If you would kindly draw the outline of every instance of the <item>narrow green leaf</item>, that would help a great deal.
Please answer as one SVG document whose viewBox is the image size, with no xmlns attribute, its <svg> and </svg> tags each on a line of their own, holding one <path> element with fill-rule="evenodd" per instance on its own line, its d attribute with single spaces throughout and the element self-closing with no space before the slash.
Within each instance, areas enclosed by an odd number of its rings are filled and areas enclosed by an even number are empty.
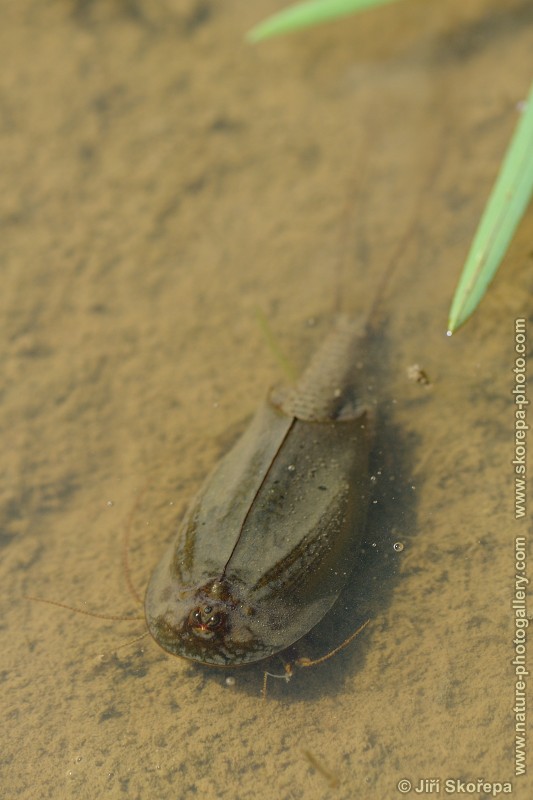
<svg viewBox="0 0 533 800">
<path fill-rule="evenodd" d="M 478 306 L 502 259 L 530 200 L 533 190 L 533 88 L 532 84 L 523 114 L 516 128 L 477 230 L 456 289 L 449 314 L 448 331 L 449 336 L 462 325 Z"/>
<path fill-rule="evenodd" d="M 307 27 L 344 16 L 397 1 L 398 0 L 310 0 L 289 7 L 263 21 L 249 31 L 246 35 L 246 39 L 250 42 L 257 42 L 269 37 L 281 35 Z"/>
</svg>

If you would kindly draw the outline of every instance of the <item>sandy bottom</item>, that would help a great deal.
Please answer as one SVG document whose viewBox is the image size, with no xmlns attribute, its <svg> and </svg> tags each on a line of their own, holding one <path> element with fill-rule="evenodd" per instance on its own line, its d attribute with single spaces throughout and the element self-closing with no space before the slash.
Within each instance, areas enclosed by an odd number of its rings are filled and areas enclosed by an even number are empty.
<svg viewBox="0 0 533 800">
<path fill-rule="evenodd" d="M 243 32 L 280 3 L 200 0 L 20 0 L 1 4 L 0 153 L 1 396 L 0 564 L 2 588 L 2 797 L 9 798 L 253 799 L 396 798 L 398 781 L 440 779 L 440 796 L 446 780 L 512 782 L 514 799 L 531 797 L 526 778 L 514 777 L 514 541 L 527 527 L 514 519 L 513 428 L 514 320 L 530 315 L 532 215 L 527 216 L 478 315 L 451 341 L 445 335 L 447 310 L 466 251 L 530 81 L 531 3 L 451 0 L 431 5 L 417 0 L 258 47 L 244 45 Z M 374 459 L 376 493 L 357 572 L 336 610 L 298 650 L 314 656 L 331 650 L 367 615 L 372 621 L 355 642 L 318 668 L 296 671 L 291 683 L 271 680 L 266 703 L 261 701 L 262 670 L 209 671 L 166 655 L 149 637 L 127 644 L 145 631 L 143 622 L 103 621 L 24 599 L 31 594 L 109 615 L 142 617 L 142 607 L 129 592 L 123 562 L 124 531 L 129 531 L 131 578 L 140 595 L 191 497 L 222 453 L 231 445 L 280 371 L 256 320 L 262 311 L 284 352 L 299 365 L 318 343 L 340 294 L 343 308 L 365 314 L 390 259 L 399 261 L 384 298 L 375 371 L 382 415 Z M 418 362 L 432 381 L 429 387 L 407 379 L 407 368 Z M 490 797 L 484 788 L 458 796 Z"/>
</svg>

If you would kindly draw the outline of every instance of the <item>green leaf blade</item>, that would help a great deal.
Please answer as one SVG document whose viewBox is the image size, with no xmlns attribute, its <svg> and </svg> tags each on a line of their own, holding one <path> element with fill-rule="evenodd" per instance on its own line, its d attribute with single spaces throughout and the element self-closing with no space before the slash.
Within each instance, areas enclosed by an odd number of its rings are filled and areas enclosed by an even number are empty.
<svg viewBox="0 0 533 800">
<path fill-rule="evenodd" d="M 533 88 L 532 84 L 522 117 L 517 125 L 475 235 L 456 289 L 449 314 L 448 331 L 449 336 L 460 327 L 477 308 L 502 260 L 518 225 L 529 203 L 533 190 Z"/>
<path fill-rule="evenodd" d="M 252 44 L 274 36 L 284 35 L 288 33 L 372 8 L 398 1 L 396 0 L 310 0 L 289 7 L 268 18 L 250 30 L 246 35 L 246 39 Z"/>
</svg>

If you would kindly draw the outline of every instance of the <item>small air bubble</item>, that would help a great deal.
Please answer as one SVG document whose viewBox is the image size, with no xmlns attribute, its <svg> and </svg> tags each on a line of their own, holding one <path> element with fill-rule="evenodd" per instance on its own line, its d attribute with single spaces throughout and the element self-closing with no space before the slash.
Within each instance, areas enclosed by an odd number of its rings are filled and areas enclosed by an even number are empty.
<svg viewBox="0 0 533 800">
<path fill-rule="evenodd" d="M 227 678 L 226 676 L 225 682 L 227 686 L 234 686 L 236 682 L 235 678 L 232 676 L 228 676 Z"/>
<path fill-rule="evenodd" d="M 106 504 L 109 507 L 113 507 L 114 505 L 114 501 L 112 500 L 108 500 Z"/>
<path fill-rule="evenodd" d="M 393 545 L 393 549 L 397 552 L 401 552 L 404 548 L 404 544 L 401 542 L 395 542 Z"/>
<path fill-rule="evenodd" d="M 292 464 L 287 467 L 287 468 L 289 472 L 294 472 L 296 468 L 295 465 Z"/>
</svg>

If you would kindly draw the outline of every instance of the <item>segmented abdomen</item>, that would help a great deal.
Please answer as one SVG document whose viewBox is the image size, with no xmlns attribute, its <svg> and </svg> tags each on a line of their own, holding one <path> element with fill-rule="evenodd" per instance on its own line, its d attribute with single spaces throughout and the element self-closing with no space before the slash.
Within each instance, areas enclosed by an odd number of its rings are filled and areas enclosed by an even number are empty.
<svg viewBox="0 0 533 800">
<path fill-rule="evenodd" d="M 362 340 L 365 336 L 365 330 L 360 321 L 344 315 L 337 318 L 335 326 L 325 339 L 294 387 L 275 388 L 270 395 L 271 402 L 285 414 L 304 421 L 317 422 L 333 421 L 343 417 L 349 418 L 355 415 L 354 400 L 350 398 L 350 409 L 347 409 L 347 397 L 360 382 L 358 375 L 361 365 L 357 364 L 356 356 L 361 357 Z"/>
</svg>

